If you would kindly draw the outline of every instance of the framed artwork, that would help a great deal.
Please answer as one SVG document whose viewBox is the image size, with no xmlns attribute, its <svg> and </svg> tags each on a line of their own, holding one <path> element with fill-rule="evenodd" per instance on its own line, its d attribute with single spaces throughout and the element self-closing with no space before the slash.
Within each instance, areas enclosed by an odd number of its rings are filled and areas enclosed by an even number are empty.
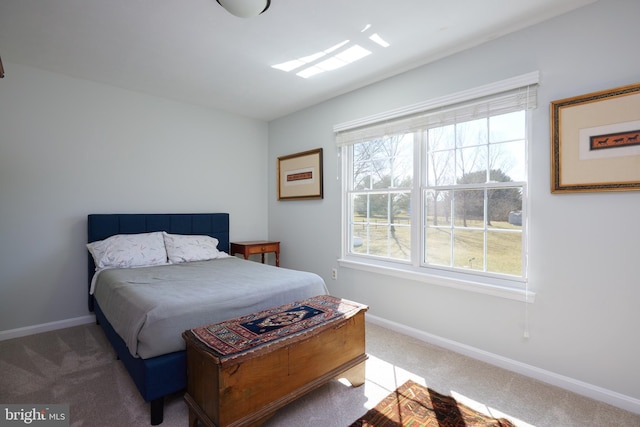
<svg viewBox="0 0 640 427">
<path fill-rule="evenodd" d="M 640 190 L 640 83 L 551 102 L 551 193 L 618 191 Z"/>
<path fill-rule="evenodd" d="M 277 162 L 278 186 L 278 200 L 290 200 L 323 199 L 323 153 L 322 148 L 316 149 L 284 156 L 278 157 Z"/>
</svg>

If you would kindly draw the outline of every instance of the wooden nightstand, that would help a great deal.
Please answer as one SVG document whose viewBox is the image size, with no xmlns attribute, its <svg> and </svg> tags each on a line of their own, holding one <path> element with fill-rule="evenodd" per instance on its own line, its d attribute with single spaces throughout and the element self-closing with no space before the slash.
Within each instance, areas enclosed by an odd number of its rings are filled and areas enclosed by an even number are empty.
<svg viewBox="0 0 640 427">
<path fill-rule="evenodd" d="M 243 254 L 244 259 L 248 259 L 250 255 L 257 254 L 261 254 L 262 261 L 263 265 L 265 260 L 264 254 L 267 253 L 274 252 L 276 257 L 276 266 L 279 266 L 280 242 L 274 241 L 267 241 L 262 240 L 258 241 L 230 242 L 230 255 Z"/>
</svg>

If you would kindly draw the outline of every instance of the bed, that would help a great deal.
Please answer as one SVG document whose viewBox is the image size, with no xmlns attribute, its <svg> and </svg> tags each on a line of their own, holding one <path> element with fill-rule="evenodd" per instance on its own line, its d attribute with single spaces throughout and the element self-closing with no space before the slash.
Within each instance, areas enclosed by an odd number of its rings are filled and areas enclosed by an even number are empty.
<svg viewBox="0 0 640 427">
<path fill-rule="evenodd" d="M 92 214 L 88 216 L 88 242 L 90 249 L 88 260 L 89 309 L 95 313 L 96 319 L 145 400 L 150 403 L 150 423 L 155 426 L 163 422 L 164 396 L 186 389 L 186 357 L 181 333 L 185 330 L 266 309 L 328 292 L 325 283 L 318 275 L 266 265 L 229 256 L 229 215 L 225 213 L 198 213 L 194 214 Z M 176 258 L 175 250 L 166 255 L 164 261 L 151 262 L 147 252 L 147 262 L 153 265 L 132 265 L 136 268 L 103 268 L 102 260 L 96 270 L 95 246 L 108 239 L 124 237 L 133 239 L 142 238 L 164 239 L 167 248 L 171 248 L 171 242 L 183 242 L 201 235 L 218 244 L 212 259 Z M 182 248 L 177 243 L 174 248 Z"/>
</svg>

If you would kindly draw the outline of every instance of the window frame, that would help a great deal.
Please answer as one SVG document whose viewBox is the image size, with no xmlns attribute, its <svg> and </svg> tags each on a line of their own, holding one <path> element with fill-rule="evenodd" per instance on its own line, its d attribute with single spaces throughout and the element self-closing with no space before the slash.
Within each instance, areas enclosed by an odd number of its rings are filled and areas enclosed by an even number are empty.
<svg viewBox="0 0 640 427">
<path fill-rule="evenodd" d="M 539 81 L 539 72 L 534 72 L 415 105 L 336 126 L 333 130 L 337 133 L 338 150 L 341 157 L 342 178 L 341 237 L 341 256 L 338 262 L 340 266 L 428 283 L 521 301 L 533 302 L 535 294 L 528 289 L 528 240 L 529 230 L 527 221 L 530 201 L 528 185 L 529 177 L 529 152 L 531 144 L 533 115 L 531 108 L 524 108 L 526 117 L 525 154 L 525 181 L 511 182 L 500 185 L 522 186 L 523 195 L 522 214 L 522 277 L 505 275 L 475 270 L 464 272 L 457 268 L 451 268 L 443 266 L 425 265 L 424 258 L 425 243 L 423 236 L 426 226 L 423 222 L 425 208 L 423 198 L 426 185 L 424 162 L 425 148 L 423 131 L 414 131 L 413 183 L 411 193 L 411 206 L 420 206 L 411 215 L 411 259 L 407 261 L 384 258 L 351 253 L 351 248 L 349 200 L 351 196 L 351 181 L 353 177 L 350 162 L 354 143 L 339 144 L 340 132 L 411 115 L 417 112 L 423 112 L 485 97 L 490 98 L 506 91 L 537 85 Z"/>
<path fill-rule="evenodd" d="M 521 275 L 519 276 L 487 271 L 473 270 L 468 274 L 486 277 L 490 280 L 501 279 L 515 283 L 514 287 L 521 287 L 520 283 L 524 283 L 527 279 L 527 265 L 526 261 L 527 245 L 526 235 L 528 231 L 526 218 L 528 213 L 528 174 L 529 170 L 528 159 L 529 142 L 532 134 L 531 127 L 532 115 L 530 109 L 524 108 L 513 112 L 523 111 L 525 128 L 523 153 L 524 159 L 524 180 L 516 181 L 499 181 L 467 184 L 449 183 L 441 185 L 434 184 L 430 185 L 426 176 L 428 171 L 424 168 L 421 178 L 420 195 L 420 205 L 423 210 L 418 219 L 420 229 L 424 234 L 428 228 L 435 228 L 425 223 L 426 192 L 431 191 L 447 191 L 451 192 L 472 191 L 483 191 L 483 201 L 486 201 L 486 192 L 497 189 L 516 188 L 520 189 L 522 196 L 521 216 L 523 220 L 519 231 L 512 231 L 505 229 L 493 229 L 487 226 L 488 205 L 484 205 L 485 215 L 483 227 L 464 227 L 456 226 L 453 220 L 449 226 L 440 228 L 449 229 L 453 233 L 457 230 L 482 231 L 485 241 L 494 233 L 517 233 L 521 235 Z M 441 269 L 461 273 L 467 271 L 460 267 L 429 264 L 426 258 L 427 239 L 420 233 L 420 266 L 429 269 Z M 421 141 L 420 162 L 428 162 L 425 158 L 428 154 L 426 147 L 426 141 Z M 479 147 L 489 152 L 491 146 L 504 143 L 504 141 L 495 142 L 489 139 Z M 483 262 L 487 262 L 487 245 L 483 245 Z M 492 167 L 487 163 L 487 169 L 476 171 L 490 173 Z M 481 118 L 489 121 L 494 115 L 489 114 Z M 428 132 L 428 130 L 422 130 L 421 136 Z M 456 146 L 453 150 L 456 156 L 458 147 Z M 455 245 L 450 250 L 455 251 Z"/>
</svg>

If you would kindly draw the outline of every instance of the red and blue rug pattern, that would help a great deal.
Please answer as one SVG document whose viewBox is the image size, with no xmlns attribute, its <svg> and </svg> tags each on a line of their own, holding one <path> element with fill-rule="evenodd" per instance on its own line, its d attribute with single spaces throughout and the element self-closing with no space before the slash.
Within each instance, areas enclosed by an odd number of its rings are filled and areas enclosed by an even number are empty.
<svg viewBox="0 0 640 427">
<path fill-rule="evenodd" d="M 228 359 L 237 357 L 277 343 L 286 338 L 313 333 L 315 330 L 339 320 L 350 317 L 367 307 L 357 303 L 326 295 L 321 295 L 217 323 L 195 328 L 190 330 L 198 340 L 206 345 L 221 359 Z"/>
</svg>

